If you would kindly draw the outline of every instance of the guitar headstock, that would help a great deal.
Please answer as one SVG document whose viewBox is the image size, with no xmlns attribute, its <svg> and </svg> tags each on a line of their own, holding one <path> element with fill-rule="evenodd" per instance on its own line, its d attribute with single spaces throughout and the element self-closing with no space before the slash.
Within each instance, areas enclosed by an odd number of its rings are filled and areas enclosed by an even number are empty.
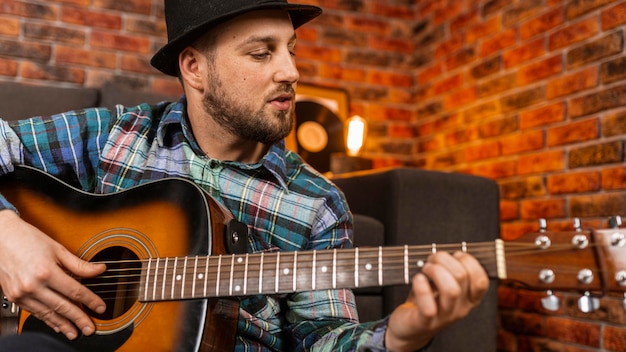
<svg viewBox="0 0 626 352">
<path fill-rule="evenodd" d="M 621 220 L 618 216 L 610 219 L 610 229 L 596 230 L 583 230 L 580 226 L 580 221 L 576 219 L 573 231 L 554 232 L 547 231 L 545 220 L 540 220 L 540 230 L 535 233 L 529 233 L 516 240 L 505 242 L 507 280 L 530 289 L 548 291 L 548 295 L 542 302 L 545 309 L 558 310 L 558 300 L 552 294 L 552 290 L 578 292 L 582 294 L 578 307 L 584 312 L 589 312 L 598 308 L 598 297 L 607 295 L 623 297 L 626 306 L 626 229 L 620 228 Z"/>
</svg>

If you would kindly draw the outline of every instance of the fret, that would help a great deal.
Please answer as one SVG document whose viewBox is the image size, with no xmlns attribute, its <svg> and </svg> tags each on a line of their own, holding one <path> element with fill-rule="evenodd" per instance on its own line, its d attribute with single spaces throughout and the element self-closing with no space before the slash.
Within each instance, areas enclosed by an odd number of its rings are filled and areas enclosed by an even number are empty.
<svg viewBox="0 0 626 352">
<path fill-rule="evenodd" d="M 159 268 L 160 258 L 157 258 L 155 268 L 154 275 L 153 286 L 152 299 L 155 300 L 157 299 L 156 294 L 157 285 L 158 277 L 158 272 Z"/>
<path fill-rule="evenodd" d="M 193 267 L 194 268 L 192 278 L 192 286 L 191 284 L 192 290 L 191 297 L 194 298 L 196 297 L 196 284 L 198 277 L 197 269 L 198 267 L 198 256 L 195 256 L 195 259 Z"/>
<path fill-rule="evenodd" d="M 231 272 L 231 291 L 230 295 L 239 295 L 243 294 L 244 286 L 247 291 L 246 283 L 247 277 L 247 273 L 246 269 L 248 261 L 248 255 L 240 256 L 233 256 Z"/>
<path fill-rule="evenodd" d="M 206 297 L 207 297 L 207 288 L 209 273 L 208 274 L 209 269 L 209 265 L 210 257 L 206 256 L 208 257 L 205 257 L 205 268 L 204 273 L 203 292 L 203 296 Z"/>
<path fill-rule="evenodd" d="M 187 269 L 188 257 L 185 257 L 184 260 L 182 277 L 181 286 L 181 290 L 180 297 L 185 297 L 185 288 L 187 272 L 188 272 Z"/>
<path fill-rule="evenodd" d="M 333 249 L 333 253 L 332 270 L 332 287 L 333 289 L 336 288 L 337 276 L 336 268 L 337 254 L 337 248 Z"/>
<path fill-rule="evenodd" d="M 383 270 L 382 253 L 382 246 L 379 246 L 378 249 L 378 282 L 379 286 L 382 286 L 383 284 L 383 279 L 382 274 Z"/>
<path fill-rule="evenodd" d="M 221 268 L 222 261 L 222 257 L 221 253 L 218 257 L 218 261 L 217 268 L 215 284 L 215 296 L 218 297 L 220 296 L 220 289 L 219 291 L 220 286 Z"/>
<path fill-rule="evenodd" d="M 161 293 L 161 299 L 165 299 L 165 284 L 167 277 L 167 270 L 168 262 L 169 258 L 165 258 L 165 261 L 163 271 L 163 276 L 161 286 L 162 284 Z"/>
<path fill-rule="evenodd" d="M 354 284 L 357 289 L 359 286 L 359 248 L 357 247 L 355 248 L 354 263 L 354 269 L 355 273 L 354 278 Z"/>
<path fill-rule="evenodd" d="M 278 292 L 291 292 L 294 284 L 294 255 L 286 255 L 286 253 L 280 254 L 280 261 L 278 275 L 278 281 L 279 283 L 278 288 Z M 295 251 L 292 253 L 296 253 Z M 277 252 L 277 254 L 281 252 Z"/>
<path fill-rule="evenodd" d="M 235 256 L 233 255 L 231 255 L 231 261 L 229 283 L 229 289 L 228 287 L 229 296 L 232 296 L 233 292 L 233 282 L 234 278 L 233 273 L 235 261 Z"/>
<path fill-rule="evenodd" d="M 311 279 L 312 283 L 311 284 L 312 290 L 315 290 L 316 288 L 316 280 L 317 260 L 317 251 L 314 250 L 313 253 L 312 270 L 311 275 Z"/>
<path fill-rule="evenodd" d="M 280 270 L 280 252 L 276 252 L 276 266 L 275 270 L 276 270 L 274 281 L 275 280 L 275 292 L 276 294 L 279 290 L 279 286 Z"/>
<path fill-rule="evenodd" d="M 178 261 L 178 257 L 175 257 L 174 260 L 173 268 L 172 272 L 171 289 L 171 296 L 169 296 L 173 299 L 175 297 L 174 295 L 176 283 L 177 279 L 178 281 L 177 267 Z"/>
<path fill-rule="evenodd" d="M 295 293 L 297 290 L 296 280 L 297 278 L 297 261 L 298 251 L 294 251 L 293 266 L 293 275 L 292 279 L 293 283 L 292 289 Z"/>
<path fill-rule="evenodd" d="M 148 258 L 146 270 L 144 276 L 143 269 L 143 263 L 142 266 L 142 274 L 141 281 L 143 281 L 145 277 L 144 287 L 144 293 L 143 295 L 144 299 L 147 299 L 148 295 L 149 284 L 150 276 L 150 270 L 152 262 L 152 260 Z"/>
<path fill-rule="evenodd" d="M 248 272 L 249 257 L 248 253 L 246 253 L 245 258 L 244 276 L 243 285 L 243 294 L 246 295 L 247 293 Z"/>
<path fill-rule="evenodd" d="M 264 260 L 264 252 L 261 252 L 260 266 L 259 269 L 259 288 L 258 292 L 261 293 L 263 292 L 263 278 Z"/>
<path fill-rule="evenodd" d="M 404 248 L 404 282 L 405 284 L 409 284 L 409 268 L 408 249 L 408 245 L 405 245 Z"/>
</svg>

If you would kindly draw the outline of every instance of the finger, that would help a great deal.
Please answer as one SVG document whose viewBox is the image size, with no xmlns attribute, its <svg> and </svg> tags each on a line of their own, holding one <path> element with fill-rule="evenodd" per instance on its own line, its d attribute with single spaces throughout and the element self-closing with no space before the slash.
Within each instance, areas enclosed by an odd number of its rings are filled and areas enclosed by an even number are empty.
<svg viewBox="0 0 626 352">
<path fill-rule="evenodd" d="M 59 276 L 52 280 L 50 285 L 53 289 L 69 298 L 71 300 L 87 307 L 93 311 L 100 314 L 104 312 L 106 308 L 104 301 L 100 297 L 71 277 L 65 274 Z M 105 264 L 96 264 L 85 261 L 68 252 L 59 255 L 61 265 L 75 275 L 84 278 L 97 276 L 106 270 Z"/>
<path fill-rule="evenodd" d="M 62 314 L 60 314 L 44 302 L 49 300 L 62 301 L 63 299 L 60 295 L 48 290 L 49 294 L 43 294 L 44 300 L 42 301 L 29 298 L 20 303 L 20 305 L 38 319 L 42 321 L 56 332 L 61 333 L 71 340 L 75 339 L 78 336 L 76 326 Z"/>
<path fill-rule="evenodd" d="M 409 298 L 413 304 L 417 307 L 417 311 L 422 315 L 424 320 L 431 320 L 435 318 L 438 312 L 438 306 L 436 297 L 430 282 L 424 274 L 416 274 L 412 281 L 412 296 Z"/>
<path fill-rule="evenodd" d="M 478 303 L 487 291 L 489 286 L 489 279 L 484 269 L 475 257 L 463 252 L 457 252 L 453 255 L 464 267 L 468 275 L 468 298 L 473 303 Z"/>
<path fill-rule="evenodd" d="M 428 276 L 431 284 L 438 293 L 437 301 L 440 312 L 440 314 L 447 314 L 454 310 L 458 303 L 458 299 L 463 291 L 461 285 L 447 267 L 441 264 L 427 263 L 421 271 Z"/>
</svg>

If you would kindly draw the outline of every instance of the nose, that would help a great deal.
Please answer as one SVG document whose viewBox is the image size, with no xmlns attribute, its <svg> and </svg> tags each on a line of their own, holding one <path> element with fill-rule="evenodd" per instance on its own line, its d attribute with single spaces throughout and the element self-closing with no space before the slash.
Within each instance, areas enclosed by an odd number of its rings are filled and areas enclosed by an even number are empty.
<svg viewBox="0 0 626 352">
<path fill-rule="evenodd" d="M 282 53 L 279 60 L 276 60 L 276 70 L 274 76 L 275 81 L 279 83 L 287 83 L 292 84 L 296 83 L 299 79 L 299 72 L 296 65 L 295 58 L 289 50 L 285 50 L 285 53 Z"/>
</svg>

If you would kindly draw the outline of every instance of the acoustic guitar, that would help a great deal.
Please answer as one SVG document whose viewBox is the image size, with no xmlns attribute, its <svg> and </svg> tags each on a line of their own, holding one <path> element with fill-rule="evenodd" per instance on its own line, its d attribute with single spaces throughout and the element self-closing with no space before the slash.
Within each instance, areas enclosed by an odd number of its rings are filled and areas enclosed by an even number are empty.
<svg viewBox="0 0 626 352">
<path fill-rule="evenodd" d="M 418 272 L 432 253 L 439 251 L 464 251 L 473 254 L 481 263 L 491 277 L 539 290 L 561 290 L 582 292 L 581 309 L 593 309 L 597 297 L 608 295 L 624 298 L 626 290 L 626 230 L 618 228 L 594 231 L 578 229 L 568 232 L 552 233 L 544 230 L 526 235 L 516 240 L 475 243 L 412 245 L 388 247 L 359 247 L 348 249 L 260 253 L 246 253 L 247 227 L 234 219 L 228 211 L 192 182 L 175 177 L 154 181 L 113 194 L 97 195 L 84 192 L 34 168 L 19 166 L 15 172 L 0 178 L 0 193 L 19 209 L 21 216 L 83 259 L 107 264 L 106 272 L 95 278 L 79 280 L 105 300 L 108 309 L 102 314 L 91 313 L 98 331 L 90 337 L 82 336 L 70 343 L 80 351 L 135 351 L 148 349 L 152 351 L 212 351 L 233 350 L 239 306 L 235 297 L 262 294 L 279 294 L 313 290 L 409 284 L 412 276 Z M 0 316 L 3 335 L 34 331 L 47 331 L 65 341 L 64 337 L 55 333 L 40 321 L 4 298 Z M 553 295 L 544 303 L 547 309 L 554 309 Z"/>
</svg>

